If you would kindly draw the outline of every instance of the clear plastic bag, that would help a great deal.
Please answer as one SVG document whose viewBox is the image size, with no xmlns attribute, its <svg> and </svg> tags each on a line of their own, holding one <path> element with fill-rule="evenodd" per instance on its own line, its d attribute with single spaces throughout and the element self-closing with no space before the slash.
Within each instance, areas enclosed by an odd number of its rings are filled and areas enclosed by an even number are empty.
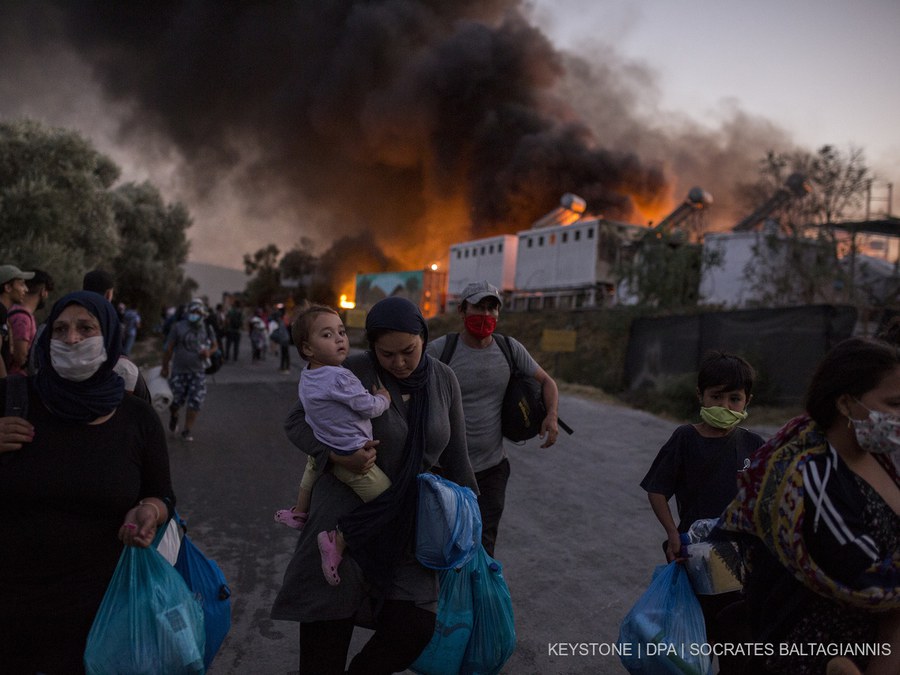
<svg viewBox="0 0 900 675">
<path fill-rule="evenodd" d="M 476 496 L 470 488 L 464 487 L 431 473 L 418 474 L 417 480 L 419 489 L 416 526 L 416 557 L 421 564 L 432 569 L 444 570 L 463 566 L 473 557 L 480 546 L 482 524 Z"/>
<path fill-rule="evenodd" d="M 743 561 L 739 545 L 730 539 L 721 536 L 720 532 L 715 530 L 719 519 L 702 519 L 693 522 L 688 531 L 689 544 L 685 548 L 686 557 L 684 564 L 695 593 L 699 595 L 713 595 L 736 591 L 742 589 L 743 569 Z"/>
<path fill-rule="evenodd" d="M 656 568 L 651 583 L 622 621 L 619 634 L 620 660 L 629 673 L 644 675 L 705 675 L 710 669 L 710 657 L 697 648 L 707 641 L 703 614 L 683 566 L 676 562 Z"/>
<path fill-rule="evenodd" d="M 205 673 L 203 658 L 205 642 L 203 611 L 199 601 L 188 588 L 179 573 L 153 547 L 145 548 L 125 546 L 99 608 L 88 636 L 84 660 L 87 675 L 159 675 L 195 675 Z"/>
</svg>

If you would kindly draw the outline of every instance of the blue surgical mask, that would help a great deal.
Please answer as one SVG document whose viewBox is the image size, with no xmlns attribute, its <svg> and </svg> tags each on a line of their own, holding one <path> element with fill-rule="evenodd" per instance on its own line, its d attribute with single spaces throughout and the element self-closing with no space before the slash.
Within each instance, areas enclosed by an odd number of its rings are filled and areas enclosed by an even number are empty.
<svg viewBox="0 0 900 675">
<path fill-rule="evenodd" d="M 188 320 L 192 323 L 196 323 L 200 321 L 201 317 L 200 313 L 192 312 L 187 315 Z"/>
</svg>

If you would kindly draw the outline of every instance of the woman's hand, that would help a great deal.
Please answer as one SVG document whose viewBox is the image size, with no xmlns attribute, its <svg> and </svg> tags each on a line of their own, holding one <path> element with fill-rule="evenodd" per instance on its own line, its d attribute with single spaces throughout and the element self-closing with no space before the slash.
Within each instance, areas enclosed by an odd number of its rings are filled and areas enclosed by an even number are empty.
<svg viewBox="0 0 900 675">
<path fill-rule="evenodd" d="M 128 511 L 118 533 L 119 539 L 127 546 L 149 547 L 155 538 L 161 513 L 158 506 L 148 500 L 144 504 L 139 504 Z"/>
<path fill-rule="evenodd" d="M 22 417 L 0 417 L 0 453 L 15 451 L 21 449 L 23 444 L 31 442 L 34 436 L 34 426 Z"/>
<path fill-rule="evenodd" d="M 365 445 L 351 455 L 338 455 L 335 453 L 331 453 L 330 459 L 334 462 L 354 473 L 361 474 L 365 473 L 374 467 L 377 454 L 375 447 L 381 442 L 376 440 L 367 441 Z"/>
</svg>

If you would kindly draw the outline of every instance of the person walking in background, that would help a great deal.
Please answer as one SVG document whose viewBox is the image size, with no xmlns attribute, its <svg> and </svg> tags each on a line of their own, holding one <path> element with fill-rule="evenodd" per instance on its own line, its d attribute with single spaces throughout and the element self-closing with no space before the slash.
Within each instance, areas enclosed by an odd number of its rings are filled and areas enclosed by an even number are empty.
<svg viewBox="0 0 900 675">
<path fill-rule="evenodd" d="M 152 401 L 151 396 L 145 380 L 138 367 L 127 355 L 121 353 L 114 367 L 115 372 L 123 378 L 126 392 L 131 393 L 148 402 Z M 82 290 L 93 292 L 102 296 L 111 304 L 115 295 L 115 287 L 113 275 L 104 270 L 96 269 L 86 273 L 83 278 L 82 285 Z"/>
<path fill-rule="evenodd" d="M 701 362 L 697 379 L 697 395 L 700 406 L 700 423 L 680 425 L 660 450 L 640 485 L 647 492 L 650 506 L 666 533 L 664 548 L 666 560 L 670 562 L 680 557 L 681 537 L 696 520 L 718 518 L 737 492 L 737 477 L 750 466 L 750 455 L 765 443 L 762 437 L 738 425 L 746 419 L 755 376 L 753 369 L 748 362 L 736 355 L 717 351 L 706 355 Z M 714 595 L 697 595 L 705 619 L 708 641 L 712 644 L 735 641 L 728 631 L 734 629 L 718 617 L 722 611 L 740 600 L 740 590 Z M 724 675 L 737 671 L 741 664 L 721 655 L 720 672 Z M 668 503 L 674 494 L 680 520 L 676 525 Z"/>
<path fill-rule="evenodd" d="M 15 304 L 22 304 L 28 292 L 26 281 L 34 277 L 34 272 L 25 272 L 13 265 L 0 265 L 0 377 L 6 377 L 12 365 L 12 351 L 11 336 L 8 321 L 8 310 Z"/>
<path fill-rule="evenodd" d="M 276 309 L 269 316 L 267 320 L 267 332 L 269 340 L 268 348 L 271 356 L 277 358 L 280 354 L 280 345 L 279 341 L 282 337 L 283 333 L 278 332 L 279 328 L 283 324 L 279 319 Z"/>
<path fill-rule="evenodd" d="M 249 337 L 251 345 L 251 361 L 254 362 L 265 360 L 265 352 L 268 340 L 268 334 L 266 329 L 264 320 L 257 316 L 253 316 L 249 322 Z"/>
<path fill-rule="evenodd" d="M 510 467 L 501 430 L 501 410 L 504 394 L 511 375 L 509 364 L 493 336 L 502 305 L 499 289 L 484 281 L 470 284 L 461 292 L 458 312 L 463 325 L 456 347 L 447 362 L 456 375 L 460 386 L 466 421 L 467 448 L 480 491 L 478 499 L 482 520 L 482 539 L 485 550 L 492 556 L 505 503 L 505 495 L 510 473 Z M 542 387 L 543 398 L 547 413 L 541 427 L 542 448 L 550 447 L 556 442 L 558 434 L 558 387 L 550 375 L 539 366 L 524 347 L 515 339 L 504 337 L 508 342 L 512 359 L 522 373 L 533 376 Z M 428 355 L 441 360 L 447 336 L 443 336 L 428 345 Z"/>
<path fill-rule="evenodd" d="M 130 356 L 132 350 L 137 336 L 138 331 L 141 325 L 141 317 L 137 309 L 130 307 L 125 309 L 123 316 L 123 324 L 124 338 L 123 355 Z"/>
<path fill-rule="evenodd" d="M 240 301 L 235 299 L 226 316 L 225 337 L 226 338 L 224 360 L 226 362 L 231 360 L 237 363 L 241 338 L 241 334 L 244 324 L 244 317 Z"/>
<path fill-rule="evenodd" d="M 220 350 L 223 350 L 225 345 L 225 334 L 227 314 L 222 303 L 218 303 L 209 318 L 209 322 L 213 328 Z"/>
<path fill-rule="evenodd" d="M 792 675 L 835 674 L 895 675 L 900 672 L 900 477 L 892 459 L 900 450 L 900 354 L 895 346 L 868 338 L 851 338 L 834 346 L 820 362 L 807 390 L 806 413 L 789 422 L 754 455 L 749 471 L 741 474 L 737 495 L 722 515 L 723 529 L 750 541 L 744 590 L 750 619 L 752 641 L 773 645 L 773 655 L 761 658 L 752 673 L 783 673 Z M 796 649 L 800 645 L 880 645 L 879 653 L 836 655 L 826 650 Z"/>
<path fill-rule="evenodd" d="M 8 313 L 8 319 L 11 338 L 11 366 L 9 370 L 11 374 L 27 375 L 30 352 L 34 340 L 37 334 L 38 328 L 34 313 L 44 307 L 47 297 L 54 288 L 54 282 L 50 274 L 38 269 L 34 269 L 32 278 L 25 282 L 28 290 L 23 301 L 12 306 Z"/>
<path fill-rule="evenodd" d="M 173 396 L 170 408 L 169 430 L 174 433 L 178 430 L 180 408 L 186 405 L 187 409 L 181 438 L 186 441 L 193 441 L 192 431 L 207 392 L 205 371 L 209 360 L 217 348 L 214 333 L 204 321 L 206 309 L 202 303 L 195 300 L 188 305 L 185 318 L 173 325 L 166 340 L 160 375 L 164 377 L 168 377 Z M 170 377 L 170 361 L 172 365 Z"/>
<path fill-rule="evenodd" d="M 280 355 L 280 372 L 283 374 L 289 374 L 291 365 L 290 348 L 292 343 L 290 329 L 290 319 L 282 305 L 277 312 L 276 319 L 279 325 L 278 329 L 279 333 L 282 337 L 279 338 Z"/>
</svg>

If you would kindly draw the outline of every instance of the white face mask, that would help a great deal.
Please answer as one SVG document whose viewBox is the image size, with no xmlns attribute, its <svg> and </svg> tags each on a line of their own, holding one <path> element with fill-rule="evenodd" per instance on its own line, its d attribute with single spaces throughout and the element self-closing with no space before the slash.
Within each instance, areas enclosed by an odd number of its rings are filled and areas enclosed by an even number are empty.
<svg viewBox="0 0 900 675">
<path fill-rule="evenodd" d="M 868 452 L 876 454 L 890 454 L 900 452 L 900 417 L 890 413 L 875 411 L 865 408 L 870 411 L 868 417 L 863 420 L 851 419 L 857 441 L 862 449 Z"/>
<path fill-rule="evenodd" d="M 84 339 L 71 345 L 61 340 L 51 339 L 50 344 L 50 356 L 53 369 L 63 378 L 71 381 L 80 382 L 89 378 L 97 372 L 100 367 L 107 359 L 103 336 L 101 335 Z"/>
</svg>

